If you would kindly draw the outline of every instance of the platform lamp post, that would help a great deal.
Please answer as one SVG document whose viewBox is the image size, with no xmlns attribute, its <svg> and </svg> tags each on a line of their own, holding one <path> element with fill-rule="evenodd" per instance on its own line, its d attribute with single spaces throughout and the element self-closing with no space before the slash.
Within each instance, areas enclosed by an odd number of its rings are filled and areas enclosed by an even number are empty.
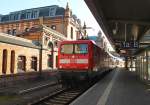
<svg viewBox="0 0 150 105">
<path fill-rule="evenodd" d="M 42 72 L 42 56 L 43 42 L 43 27 L 44 21 L 44 17 L 40 17 L 39 20 L 39 24 L 40 22 L 39 26 L 40 25 L 38 29 L 40 32 L 40 34 L 38 34 L 39 48 L 40 46 L 39 51 L 39 74 L 41 78 Z"/>
<path fill-rule="evenodd" d="M 42 44 L 44 44 L 42 42 L 43 38 L 42 40 L 43 28 L 43 24 L 42 26 L 43 22 L 43 17 L 40 17 L 39 19 L 40 23 L 40 26 L 38 30 L 40 30 L 40 34 L 38 34 L 38 38 L 39 46 L 39 73 L 40 77 L 42 73 L 42 46 L 43 48 Z M 42 30 L 42 31 L 41 32 L 41 30 Z"/>
<path fill-rule="evenodd" d="M 42 43 L 40 43 L 39 58 L 39 73 L 41 77 L 42 71 Z"/>
<path fill-rule="evenodd" d="M 39 74 L 41 77 L 42 71 L 42 45 L 41 32 L 38 36 L 38 40 L 39 52 Z"/>
</svg>

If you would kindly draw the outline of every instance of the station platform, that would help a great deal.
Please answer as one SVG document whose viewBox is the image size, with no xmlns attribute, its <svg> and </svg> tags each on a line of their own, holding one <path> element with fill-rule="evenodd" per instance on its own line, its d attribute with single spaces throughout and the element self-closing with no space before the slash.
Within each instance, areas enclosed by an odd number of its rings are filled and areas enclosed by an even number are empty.
<svg viewBox="0 0 150 105">
<path fill-rule="evenodd" d="M 116 68 L 118 69 L 114 70 L 107 75 L 107 76 L 92 87 L 86 92 L 75 100 L 69 105 L 150 105 L 150 86 L 146 85 L 138 79 L 138 78 L 135 73 L 136 72 L 133 72 L 122 69 Z"/>
</svg>

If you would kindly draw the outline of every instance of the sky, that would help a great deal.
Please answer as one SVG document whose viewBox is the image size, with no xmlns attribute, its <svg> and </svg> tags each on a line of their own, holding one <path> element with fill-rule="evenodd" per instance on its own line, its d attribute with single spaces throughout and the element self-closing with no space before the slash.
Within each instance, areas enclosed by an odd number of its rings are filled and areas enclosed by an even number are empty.
<svg viewBox="0 0 150 105">
<path fill-rule="evenodd" d="M 90 36 L 97 35 L 97 34 L 100 30 L 100 28 L 97 22 L 88 8 L 85 2 L 83 1 L 85 0 L 2 0 L 0 6 L 0 14 L 5 15 L 5 14 L 9 14 L 11 12 L 27 9 L 39 7 L 54 5 L 60 5 L 58 6 L 63 7 L 65 8 L 68 1 L 69 3 L 69 5 L 72 10 L 72 13 L 76 15 L 81 21 L 82 25 L 83 25 L 85 21 L 87 27 L 92 27 L 92 29 L 87 29 L 88 35 Z"/>
</svg>

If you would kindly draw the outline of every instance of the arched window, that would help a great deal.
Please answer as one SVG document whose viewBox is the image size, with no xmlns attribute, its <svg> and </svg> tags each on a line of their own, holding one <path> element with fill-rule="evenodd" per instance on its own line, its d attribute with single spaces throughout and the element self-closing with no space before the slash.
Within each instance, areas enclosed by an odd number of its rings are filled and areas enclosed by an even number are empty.
<svg viewBox="0 0 150 105">
<path fill-rule="evenodd" d="M 14 73 L 15 61 L 15 51 L 11 51 L 11 55 L 10 68 L 10 72 L 13 73 Z"/>
<path fill-rule="evenodd" d="M 48 42 L 48 48 L 52 50 L 53 50 L 53 46 L 54 47 L 52 42 Z"/>
<path fill-rule="evenodd" d="M 56 41 L 54 41 L 54 46 L 57 47 L 58 47 L 58 42 Z"/>
<path fill-rule="evenodd" d="M 3 55 L 2 68 L 2 73 L 5 74 L 6 74 L 7 70 L 7 50 L 5 48 L 3 51 Z"/>
<path fill-rule="evenodd" d="M 53 55 L 48 55 L 48 59 L 47 64 L 48 67 L 53 68 Z"/>
<path fill-rule="evenodd" d="M 51 52 L 51 55 L 48 55 L 48 67 L 54 68 L 53 67 L 53 55 L 54 51 L 53 53 L 54 49 L 54 46 L 52 42 L 50 42 L 49 41 L 48 46 Z"/>
</svg>

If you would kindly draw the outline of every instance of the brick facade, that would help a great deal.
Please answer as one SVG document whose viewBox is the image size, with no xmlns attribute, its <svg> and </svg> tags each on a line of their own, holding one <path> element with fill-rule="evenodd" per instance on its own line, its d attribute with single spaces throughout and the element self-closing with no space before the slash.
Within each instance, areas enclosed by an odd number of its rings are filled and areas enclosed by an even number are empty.
<svg viewBox="0 0 150 105">
<path fill-rule="evenodd" d="M 21 34 L 29 31 L 33 29 L 31 28 L 36 28 L 40 26 L 38 25 L 44 24 L 44 25 L 53 29 L 62 34 L 69 40 L 75 40 L 79 38 L 80 37 L 79 30 L 79 29 L 81 26 L 80 20 L 74 15 L 73 16 L 72 12 L 68 6 L 67 4 L 66 9 L 65 9 L 61 7 L 55 6 L 51 6 L 36 8 L 19 11 L 15 12 L 11 12 L 10 14 L 6 15 L 4 15 L 0 16 L 1 19 L 0 24 L 0 32 L 1 32 L 14 35 Z M 37 15 L 38 16 L 34 17 L 34 12 L 37 11 Z M 51 12 L 54 14 L 46 14 L 46 12 Z M 28 16 L 30 12 L 31 16 Z M 18 17 L 17 19 L 15 18 Z M 72 28 L 72 32 L 71 30 Z M 51 9 L 53 10 L 50 10 Z M 71 36 L 72 35 L 74 36 Z M 32 38 L 31 39 L 32 41 Z"/>
<path fill-rule="evenodd" d="M 0 75 L 9 74 L 14 74 L 22 72 L 36 72 L 40 70 L 40 69 L 44 70 L 51 69 L 56 69 L 57 63 L 57 57 L 58 45 L 60 41 L 65 40 L 75 40 L 79 38 L 80 38 L 80 36 L 79 32 L 81 28 L 80 20 L 74 15 L 72 15 L 72 13 L 67 3 L 66 9 L 56 6 L 51 6 L 36 8 L 13 12 L 7 15 L 1 15 L 0 18 L 0 38 L 1 36 L 0 43 Z M 42 60 L 40 56 L 40 54 L 42 56 Z M 41 68 L 40 63 L 40 61 L 42 66 Z M 18 38 L 21 37 L 23 38 Z"/>
</svg>

